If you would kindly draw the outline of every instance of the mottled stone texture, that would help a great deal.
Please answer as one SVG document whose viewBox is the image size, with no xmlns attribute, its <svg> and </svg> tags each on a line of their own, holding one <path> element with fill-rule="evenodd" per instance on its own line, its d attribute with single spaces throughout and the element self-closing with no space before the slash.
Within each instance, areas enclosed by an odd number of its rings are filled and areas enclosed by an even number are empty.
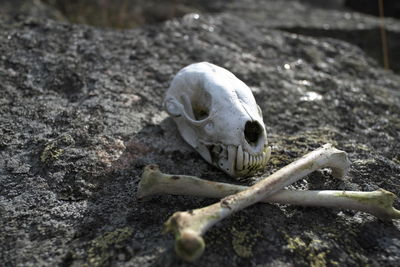
<svg viewBox="0 0 400 267">
<path fill-rule="evenodd" d="M 193 62 L 208 61 L 228 69 L 250 86 L 263 112 L 273 150 L 271 161 L 264 173 L 271 173 L 309 151 L 329 141 L 349 153 L 352 165 L 347 181 L 334 181 L 327 171 L 318 172 L 291 187 L 299 189 L 331 189 L 374 190 L 381 187 L 400 196 L 400 77 L 393 72 L 382 69 L 370 55 L 351 43 L 360 42 L 359 35 L 350 36 L 362 24 L 365 29 L 376 29 L 376 18 L 353 13 L 315 9 L 296 2 L 247 0 L 237 2 L 215 14 L 191 15 L 132 30 L 112 30 L 72 24 L 43 17 L 51 11 L 44 8 L 26 10 L 24 15 L 0 16 L 0 266 L 148 266 L 153 265 L 190 266 L 175 257 L 171 250 L 173 237 L 161 234 L 163 222 L 175 211 L 191 209 L 211 204 L 214 200 L 183 197 L 161 196 L 140 204 L 134 196 L 144 164 L 157 163 L 164 172 L 195 175 L 218 181 L 230 181 L 226 175 L 209 165 L 179 137 L 176 127 L 161 108 L 161 101 L 172 77 L 180 68 Z M 224 221 L 206 234 L 207 250 L 194 266 L 366 266 L 396 266 L 400 261 L 400 221 L 384 222 L 362 212 L 257 204 Z M 328 33 L 332 29 L 348 33 L 349 42 L 333 38 Z M 398 42 L 399 21 L 391 20 L 388 29 Z M 242 183 L 247 184 L 257 181 L 255 177 Z M 287 32 L 296 27 L 297 34 Z"/>
</svg>

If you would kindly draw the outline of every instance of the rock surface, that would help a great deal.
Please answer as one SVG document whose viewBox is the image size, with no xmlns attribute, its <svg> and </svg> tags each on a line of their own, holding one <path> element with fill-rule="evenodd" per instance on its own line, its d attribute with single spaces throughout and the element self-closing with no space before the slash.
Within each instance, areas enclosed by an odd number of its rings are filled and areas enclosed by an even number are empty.
<svg viewBox="0 0 400 267">
<path fill-rule="evenodd" d="M 226 5 L 219 14 L 191 14 L 159 24 L 131 30 L 102 29 L 53 20 L 57 15 L 42 17 L 50 11 L 41 7 L 38 12 L 0 17 L 0 245 L 1 266 L 190 266 L 175 257 L 172 251 L 173 237 L 161 234 L 163 223 L 174 211 L 192 209 L 211 204 L 216 200 L 187 197 L 160 196 L 142 204 L 135 199 L 135 192 L 143 166 L 156 162 L 164 172 L 195 175 L 218 181 L 232 181 L 221 172 L 206 164 L 199 155 L 181 140 L 173 123 L 161 108 L 163 95 L 172 77 L 180 68 L 193 62 L 208 61 L 227 68 L 250 86 L 263 112 L 273 150 L 271 162 L 264 173 L 271 173 L 309 151 L 329 141 L 349 153 L 352 165 L 347 181 L 333 181 L 327 172 L 318 172 L 291 187 L 299 189 L 325 189 L 372 190 L 383 188 L 400 196 L 400 77 L 393 72 L 382 69 L 378 63 L 357 46 L 325 34 L 333 28 L 353 33 L 357 25 L 375 29 L 377 19 L 355 13 L 317 9 L 296 2 L 247 0 Z M 207 250 L 194 266 L 334 266 L 396 266 L 400 260 L 400 221 L 382 221 L 365 213 L 324 209 L 257 204 L 224 221 L 205 235 Z M 388 27 L 397 39 L 400 23 L 392 18 Z M 305 30 L 319 28 L 319 34 L 307 34 Z M 290 34 L 287 28 L 305 29 Z M 340 16 L 351 18 L 351 23 L 340 20 Z M 330 24 L 327 30 L 316 25 Z M 255 182 L 258 176 L 244 182 Z"/>
</svg>

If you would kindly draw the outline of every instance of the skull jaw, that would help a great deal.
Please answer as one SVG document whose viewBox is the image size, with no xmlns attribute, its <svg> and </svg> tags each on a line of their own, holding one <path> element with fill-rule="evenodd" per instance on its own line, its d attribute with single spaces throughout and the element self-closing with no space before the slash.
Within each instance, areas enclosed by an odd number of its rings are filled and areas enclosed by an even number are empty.
<svg viewBox="0 0 400 267">
<path fill-rule="evenodd" d="M 271 155 L 271 147 L 266 145 L 261 152 L 253 154 L 243 151 L 242 146 L 228 145 L 219 144 L 207 145 L 200 144 L 196 147 L 194 147 L 205 160 L 212 165 L 220 169 L 226 173 L 230 176 L 234 178 L 243 177 L 248 177 L 261 170 L 265 167 L 269 160 Z"/>
<path fill-rule="evenodd" d="M 267 141 L 265 131 L 262 137 L 261 146 L 260 148 L 260 144 L 255 148 L 246 143 L 243 136 L 241 144 L 237 145 L 227 145 L 220 142 L 216 143 L 203 140 L 196 135 L 196 130 L 191 127 L 187 127 L 179 122 L 180 118 L 175 118 L 176 123 L 183 139 L 197 151 L 207 162 L 221 170 L 233 178 L 244 177 L 250 176 L 263 169 L 269 161 L 271 154 L 271 147 L 267 145 Z"/>
</svg>

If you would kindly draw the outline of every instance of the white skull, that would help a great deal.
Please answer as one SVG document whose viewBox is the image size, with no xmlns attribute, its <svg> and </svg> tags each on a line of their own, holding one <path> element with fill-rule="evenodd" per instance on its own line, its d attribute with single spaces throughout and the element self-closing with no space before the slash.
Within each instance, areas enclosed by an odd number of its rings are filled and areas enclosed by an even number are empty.
<svg viewBox="0 0 400 267">
<path fill-rule="evenodd" d="M 250 175 L 264 167 L 269 159 L 271 150 L 267 142 L 267 137 L 261 111 L 249 87 L 227 70 L 207 62 L 203 62 L 190 65 L 180 70 L 174 78 L 164 100 L 164 107 L 173 118 L 183 139 L 202 155 L 206 161 L 222 170 L 233 177 L 246 176 Z"/>
</svg>

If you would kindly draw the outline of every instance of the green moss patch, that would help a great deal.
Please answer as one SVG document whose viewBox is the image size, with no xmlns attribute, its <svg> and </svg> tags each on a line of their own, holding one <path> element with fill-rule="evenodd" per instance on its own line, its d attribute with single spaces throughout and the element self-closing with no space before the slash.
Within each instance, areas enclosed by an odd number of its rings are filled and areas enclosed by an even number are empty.
<svg viewBox="0 0 400 267">
<path fill-rule="evenodd" d="M 84 266 L 98 267 L 108 265 L 109 261 L 114 254 L 114 250 L 124 247 L 124 242 L 132 235 L 133 231 L 130 227 L 120 228 L 115 230 L 111 232 L 108 232 L 92 240 L 90 243 L 89 249 L 87 251 L 87 261 Z"/>
<path fill-rule="evenodd" d="M 285 238 L 287 241 L 287 248 L 293 253 L 298 254 L 308 261 L 308 264 L 312 267 L 323 267 L 327 266 L 327 260 L 326 258 L 327 252 L 323 251 L 319 251 L 315 248 L 317 243 L 323 242 L 320 240 L 313 240 L 307 244 L 301 237 L 297 236 L 292 237 L 286 234 L 285 233 Z M 329 263 L 332 265 L 332 262 Z"/>
<path fill-rule="evenodd" d="M 256 243 L 258 237 L 262 237 L 260 231 L 250 231 L 249 229 L 241 230 L 238 229 L 234 227 L 232 227 L 230 231 L 232 236 L 232 246 L 234 250 L 237 255 L 244 258 L 248 258 L 253 256 L 253 248 Z"/>
<path fill-rule="evenodd" d="M 258 238 L 263 237 L 260 231 L 254 228 L 249 224 L 245 223 L 245 218 L 240 216 L 237 222 L 230 228 L 232 248 L 239 257 L 245 258 L 249 258 L 253 256 L 253 249 L 257 242 Z"/>
<path fill-rule="evenodd" d="M 75 142 L 71 135 L 65 134 L 54 140 L 48 142 L 45 146 L 40 156 L 40 160 L 41 162 L 46 164 L 54 161 L 58 159 L 64 152 L 65 148 L 66 148 L 74 144 Z"/>
</svg>

